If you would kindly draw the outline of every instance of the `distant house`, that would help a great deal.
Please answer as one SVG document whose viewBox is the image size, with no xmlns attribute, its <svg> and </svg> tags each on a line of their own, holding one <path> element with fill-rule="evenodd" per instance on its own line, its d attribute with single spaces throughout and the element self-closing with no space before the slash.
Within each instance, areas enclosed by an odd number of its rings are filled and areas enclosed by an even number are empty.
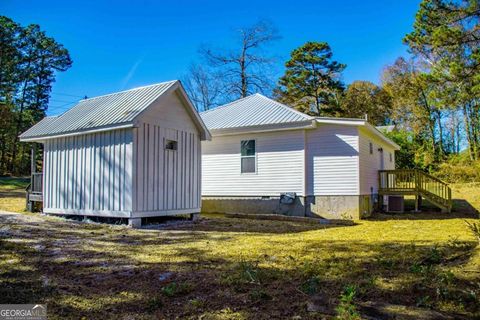
<svg viewBox="0 0 480 320">
<path fill-rule="evenodd" d="M 318 216 L 326 218 L 360 218 L 370 214 L 378 193 L 378 171 L 384 169 L 395 169 L 395 151 L 400 147 L 363 119 L 323 118 L 309 116 L 259 94 L 256 94 L 200 114 L 212 136 L 212 141 L 202 141 L 202 211 L 211 212 L 276 213 L 303 216 Z"/>
<path fill-rule="evenodd" d="M 38 142 L 44 144 L 43 165 L 43 211 L 52 214 L 93 216 L 128 218 L 131 225 L 136 226 L 141 225 L 141 218 L 166 215 L 199 213 L 201 205 L 201 164 L 201 140 L 210 140 L 210 134 L 178 81 L 172 81 L 83 100 L 59 117 L 47 117 L 20 136 L 21 141 Z"/>
</svg>

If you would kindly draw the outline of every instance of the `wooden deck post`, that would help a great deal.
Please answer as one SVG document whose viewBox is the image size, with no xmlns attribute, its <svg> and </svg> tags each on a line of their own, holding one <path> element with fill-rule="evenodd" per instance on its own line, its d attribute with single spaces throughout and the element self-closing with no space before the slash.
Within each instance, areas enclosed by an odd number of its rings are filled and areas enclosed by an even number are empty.
<svg viewBox="0 0 480 320">
<path fill-rule="evenodd" d="M 36 172 L 36 151 L 37 147 L 36 143 L 32 143 L 31 154 L 31 174 L 37 173 Z"/>
<path fill-rule="evenodd" d="M 30 192 L 33 186 L 34 180 L 34 174 L 36 171 L 36 143 L 32 143 L 31 152 L 31 173 L 30 186 L 27 188 L 26 193 L 26 210 L 30 212 L 34 212 L 34 202 L 30 200 Z"/>
<path fill-rule="evenodd" d="M 415 212 L 421 212 L 420 207 L 421 209 L 421 195 L 417 194 L 415 196 Z"/>
</svg>

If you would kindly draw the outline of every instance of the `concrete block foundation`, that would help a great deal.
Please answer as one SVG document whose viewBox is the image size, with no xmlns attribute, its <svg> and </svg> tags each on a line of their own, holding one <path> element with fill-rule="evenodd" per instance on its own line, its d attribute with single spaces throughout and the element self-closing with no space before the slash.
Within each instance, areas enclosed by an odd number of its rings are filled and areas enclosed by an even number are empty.
<svg viewBox="0 0 480 320">
<path fill-rule="evenodd" d="M 211 213 L 224 213 L 233 214 L 237 213 L 248 214 L 276 214 L 290 216 L 312 217 L 332 219 L 357 220 L 369 216 L 373 210 L 373 203 L 371 195 L 336 195 L 332 196 L 318 196 L 296 197 L 294 204 L 281 204 L 278 197 L 202 197 L 202 212 Z"/>
</svg>

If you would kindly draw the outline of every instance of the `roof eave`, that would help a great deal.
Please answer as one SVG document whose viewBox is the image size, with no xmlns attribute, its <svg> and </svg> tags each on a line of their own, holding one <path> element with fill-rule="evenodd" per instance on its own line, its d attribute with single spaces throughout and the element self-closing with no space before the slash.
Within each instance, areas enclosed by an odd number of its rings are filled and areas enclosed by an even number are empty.
<svg viewBox="0 0 480 320">
<path fill-rule="evenodd" d="M 244 127 L 239 127 L 220 129 L 211 129 L 210 131 L 212 136 L 221 136 L 241 134 L 247 133 L 270 132 L 284 131 L 289 130 L 308 129 L 312 129 L 316 127 L 316 121 L 307 120 L 305 121 L 286 123 L 281 123 L 265 125 L 248 126 Z"/>
<path fill-rule="evenodd" d="M 365 126 L 368 130 L 381 139 L 385 142 L 391 145 L 394 149 L 395 150 L 400 150 L 401 148 L 400 146 L 393 141 L 387 137 L 380 131 L 374 126 L 367 122 L 365 122 Z"/>
<path fill-rule="evenodd" d="M 20 135 L 19 138 L 21 142 L 43 142 L 46 140 L 82 135 L 95 133 L 121 129 L 130 128 L 134 126 L 133 122 L 125 123 L 107 126 L 103 127 L 93 128 L 85 130 L 80 130 L 76 131 L 57 134 L 46 135 L 38 136 L 27 136 L 27 137 Z"/>
</svg>

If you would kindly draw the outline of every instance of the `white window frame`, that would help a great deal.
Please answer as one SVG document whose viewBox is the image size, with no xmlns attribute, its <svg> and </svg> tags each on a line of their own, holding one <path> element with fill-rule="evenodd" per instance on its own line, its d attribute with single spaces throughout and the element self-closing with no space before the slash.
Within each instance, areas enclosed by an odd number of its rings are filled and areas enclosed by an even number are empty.
<svg viewBox="0 0 480 320">
<path fill-rule="evenodd" d="M 256 175 L 258 171 L 257 162 L 257 140 L 255 139 L 242 139 L 240 142 L 240 174 L 243 175 Z M 250 156 L 242 156 L 242 152 L 241 147 L 242 149 L 242 143 L 245 141 L 254 141 L 255 150 L 254 155 Z M 242 159 L 244 158 L 254 158 L 255 171 L 253 172 L 242 172 Z"/>
</svg>

